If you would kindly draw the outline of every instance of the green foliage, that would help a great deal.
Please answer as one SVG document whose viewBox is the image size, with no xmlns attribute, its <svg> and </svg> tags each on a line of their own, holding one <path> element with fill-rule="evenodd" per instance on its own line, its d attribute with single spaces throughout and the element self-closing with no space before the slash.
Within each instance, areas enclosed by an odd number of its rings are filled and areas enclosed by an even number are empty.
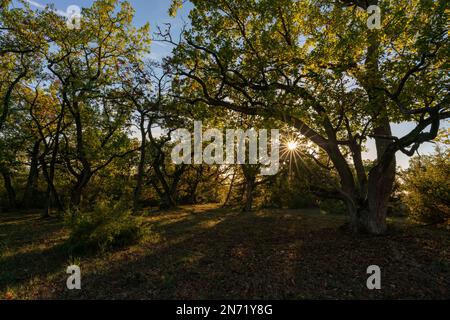
<svg viewBox="0 0 450 320">
<path fill-rule="evenodd" d="M 412 155 L 417 146 L 436 137 L 439 120 L 448 117 L 449 88 L 448 65 L 448 0 L 414 0 L 379 1 L 383 16 L 381 30 L 368 30 L 364 0 L 350 6 L 341 1 L 307 0 L 303 1 L 281 0 L 246 1 L 228 0 L 192 0 L 188 7 L 190 20 L 177 42 L 170 34 L 170 28 L 157 32 L 159 39 L 173 44 L 173 54 L 160 64 L 146 61 L 152 42 L 148 23 L 139 28 L 133 23 L 135 11 L 129 2 L 122 0 L 96 0 L 83 9 L 82 28 L 75 31 L 67 27 L 65 18 L 55 13 L 55 6 L 37 9 L 25 0 L 0 0 L 0 178 L 4 185 L 0 190 L 0 206 L 6 208 L 27 207 L 31 201 L 63 211 L 65 204 L 81 209 L 71 222 L 73 237 L 90 246 L 109 247 L 127 237 L 135 222 L 127 210 L 100 204 L 92 213 L 91 205 L 106 194 L 112 199 L 133 199 L 135 212 L 145 204 L 160 202 L 161 209 L 183 204 L 218 202 L 226 197 L 226 203 L 301 208 L 319 205 L 324 212 L 342 212 L 342 203 L 320 199 L 346 195 L 346 202 L 366 206 L 368 199 L 391 192 L 390 163 L 399 150 Z M 282 151 L 282 169 L 277 177 L 262 177 L 252 166 L 235 175 L 232 165 L 214 167 L 175 165 L 170 159 L 174 129 L 191 127 L 194 120 L 203 120 L 205 127 L 255 129 L 284 128 L 303 138 L 301 150 Z M 391 139 L 390 123 L 420 122 L 406 137 Z M 369 138 L 375 138 L 378 159 L 366 167 L 362 153 Z M 169 15 L 174 16 L 187 1 L 171 0 Z M 394 202 L 389 209 L 391 213 L 401 212 L 401 202 Z M 135 125 L 139 128 L 140 138 L 135 137 Z M 384 187 L 386 192 L 370 192 Z M 448 140 L 443 132 L 442 143 Z"/>
<path fill-rule="evenodd" d="M 300 209 L 317 207 L 316 198 L 309 190 L 307 184 L 296 176 L 289 177 L 289 172 L 283 171 L 276 177 L 276 180 L 267 186 L 263 186 L 263 191 L 265 195 L 264 207 L 273 207 L 295 209 Z"/>
<path fill-rule="evenodd" d="M 395 154 L 401 151 L 410 155 L 423 143 L 434 139 L 440 126 L 438 120 L 448 118 L 448 51 L 448 1 L 408 0 L 376 1 L 382 11 L 381 28 L 371 30 L 368 26 L 367 1 L 314 1 L 269 0 L 259 1 L 222 0 L 195 0 L 190 14 L 191 24 L 168 61 L 179 77 L 173 84 L 177 93 L 188 101 L 194 101 L 202 108 L 204 104 L 215 108 L 223 108 L 273 121 L 281 121 L 305 137 L 320 150 L 310 149 L 309 155 L 320 161 L 318 165 L 339 179 L 337 183 L 317 179 L 309 184 L 315 193 L 324 196 L 345 197 L 347 202 L 363 207 L 369 207 L 369 203 L 380 204 L 359 211 L 368 219 L 353 219 L 354 224 L 377 219 L 387 204 L 395 175 Z M 374 138 L 377 151 L 377 165 L 367 172 L 362 151 L 370 138 Z M 392 134 L 391 123 L 418 122 L 414 129 L 399 139 L 385 139 Z M 378 221 L 361 227 L 372 233 L 383 233 L 386 229 L 385 223 Z M 314 171 L 309 176 L 317 176 Z"/>
<path fill-rule="evenodd" d="M 448 150 L 444 151 L 439 150 L 434 156 L 425 156 L 413 158 L 410 163 L 410 168 L 404 174 L 403 178 L 404 182 L 403 187 L 403 199 L 409 209 L 409 215 L 414 220 L 427 223 L 440 223 L 450 220 L 450 153 Z"/>
<path fill-rule="evenodd" d="M 341 214 L 343 215 L 348 213 L 345 203 L 341 200 L 333 199 L 324 199 L 320 201 L 319 207 L 321 212 L 329 214 Z"/>
<path fill-rule="evenodd" d="M 140 219 L 131 215 L 131 211 L 125 207 L 122 203 L 113 204 L 109 201 L 104 200 L 97 203 L 91 212 L 83 212 L 69 213 L 67 217 L 67 222 L 71 231 L 70 237 L 67 244 L 71 252 L 102 251 L 135 243 L 145 235 L 145 229 Z"/>
<path fill-rule="evenodd" d="M 170 16 L 175 17 L 178 11 L 178 10 L 182 8 L 182 1 L 180 0 L 173 0 L 168 12 Z"/>
</svg>

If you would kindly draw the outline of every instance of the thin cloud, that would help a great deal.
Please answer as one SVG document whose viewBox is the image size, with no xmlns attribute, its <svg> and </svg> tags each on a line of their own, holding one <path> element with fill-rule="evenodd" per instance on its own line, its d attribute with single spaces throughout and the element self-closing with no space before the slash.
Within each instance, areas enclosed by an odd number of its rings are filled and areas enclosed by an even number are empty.
<svg viewBox="0 0 450 320">
<path fill-rule="evenodd" d="M 32 0 L 24 0 L 27 2 L 31 5 L 40 9 L 44 9 L 48 7 L 47 6 Z M 56 10 L 51 10 L 54 12 L 59 15 L 64 17 L 68 17 L 68 13 L 66 11 Z"/>
</svg>

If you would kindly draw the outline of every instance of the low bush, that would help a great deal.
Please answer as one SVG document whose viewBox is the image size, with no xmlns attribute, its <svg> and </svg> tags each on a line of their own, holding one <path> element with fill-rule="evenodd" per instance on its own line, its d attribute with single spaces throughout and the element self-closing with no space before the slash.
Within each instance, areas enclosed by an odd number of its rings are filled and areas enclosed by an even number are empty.
<svg viewBox="0 0 450 320">
<path fill-rule="evenodd" d="M 403 190 L 403 200 L 409 209 L 409 215 L 413 220 L 426 223 L 442 223 L 450 220 L 450 152 L 443 152 L 438 150 L 437 155 L 417 157 L 412 159 L 410 163 L 410 168 L 404 172 L 402 177 L 404 182 L 402 186 Z"/>
<path fill-rule="evenodd" d="M 324 213 L 331 214 L 344 215 L 348 213 L 347 207 L 343 201 L 334 199 L 321 199 L 319 202 L 319 207 L 321 212 Z"/>
<path fill-rule="evenodd" d="M 105 251 L 117 247 L 124 246 L 135 243 L 145 235 L 145 229 L 140 218 L 132 216 L 131 210 L 127 208 L 121 203 L 112 204 L 110 201 L 101 201 L 94 206 L 93 211 L 87 212 L 79 212 L 69 213 L 66 220 L 70 229 L 70 236 L 68 240 L 69 251 L 76 252 L 96 251 L 98 250 Z"/>
</svg>

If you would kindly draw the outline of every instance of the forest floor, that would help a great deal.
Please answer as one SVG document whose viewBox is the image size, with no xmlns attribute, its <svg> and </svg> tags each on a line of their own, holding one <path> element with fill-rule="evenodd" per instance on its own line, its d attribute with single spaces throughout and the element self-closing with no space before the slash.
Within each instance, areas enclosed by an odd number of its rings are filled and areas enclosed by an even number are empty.
<svg viewBox="0 0 450 320">
<path fill-rule="evenodd" d="M 249 214 L 209 205 L 182 207 L 169 212 L 148 213 L 145 219 L 152 233 L 141 243 L 107 253 L 77 257 L 69 257 L 63 245 L 69 234 L 59 219 L 41 220 L 38 214 L 0 213 L 0 299 L 387 299 L 448 299 L 450 295 L 450 231 L 444 228 L 416 226 L 402 219 L 390 219 L 390 232 L 384 237 L 362 236 L 356 238 L 339 228 L 346 220 L 344 216 L 326 215 L 314 210 L 261 210 Z M 66 288 L 66 267 L 72 264 L 80 265 L 82 274 L 82 289 L 70 291 Z M 381 268 L 381 290 L 367 290 L 367 267 L 376 264 Z"/>
</svg>

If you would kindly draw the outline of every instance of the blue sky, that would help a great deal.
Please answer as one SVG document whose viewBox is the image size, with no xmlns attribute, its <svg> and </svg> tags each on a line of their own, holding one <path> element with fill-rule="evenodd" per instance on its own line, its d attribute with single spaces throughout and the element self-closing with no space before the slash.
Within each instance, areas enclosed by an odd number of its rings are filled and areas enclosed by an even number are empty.
<svg viewBox="0 0 450 320">
<path fill-rule="evenodd" d="M 171 0 L 128 0 L 136 10 L 135 24 L 139 26 L 149 22 L 151 26 L 151 30 L 152 36 L 156 29 L 157 24 L 162 26 L 166 23 L 171 23 L 174 34 L 178 34 L 184 23 L 188 21 L 188 15 L 190 7 L 189 3 L 179 12 L 176 18 L 173 18 L 168 15 L 168 10 L 170 6 Z M 58 11 L 65 12 L 70 5 L 76 5 L 82 7 L 87 7 L 92 4 L 93 0 L 29 0 L 30 3 L 36 6 L 49 4 L 53 3 Z M 157 42 L 152 42 L 151 59 L 159 60 L 170 53 L 171 49 L 168 45 Z M 393 125 L 393 135 L 401 137 L 414 128 L 414 123 L 406 123 L 408 124 Z M 369 141 L 368 145 L 369 151 L 365 154 L 365 158 L 374 159 L 375 155 L 375 150 L 373 141 Z M 426 143 L 418 150 L 422 154 L 433 152 L 435 146 L 430 143 Z M 408 167 L 409 158 L 400 153 L 397 156 L 399 166 Z"/>
<path fill-rule="evenodd" d="M 170 17 L 168 11 L 172 0 L 129 0 L 136 11 L 134 23 L 139 26 L 149 22 L 151 26 L 151 33 L 157 32 L 156 26 L 159 25 L 163 27 L 165 23 L 171 23 L 172 29 L 175 33 L 179 33 L 184 22 L 184 21 L 188 21 L 188 16 L 190 5 L 188 4 L 180 11 L 176 18 Z M 92 4 L 93 0 L 28 0 L 29 3 L 36 7 L 43 6 L 53 3 L 58 11 L 65 12 L 70 5 L 76 5 L 80 7 L 88 7 Z M 158 42 L 153 42 L 151 56 L 154 59 L 159 60 L 170 53 L 171 49 L 168 45 Z"/>
</svg>

